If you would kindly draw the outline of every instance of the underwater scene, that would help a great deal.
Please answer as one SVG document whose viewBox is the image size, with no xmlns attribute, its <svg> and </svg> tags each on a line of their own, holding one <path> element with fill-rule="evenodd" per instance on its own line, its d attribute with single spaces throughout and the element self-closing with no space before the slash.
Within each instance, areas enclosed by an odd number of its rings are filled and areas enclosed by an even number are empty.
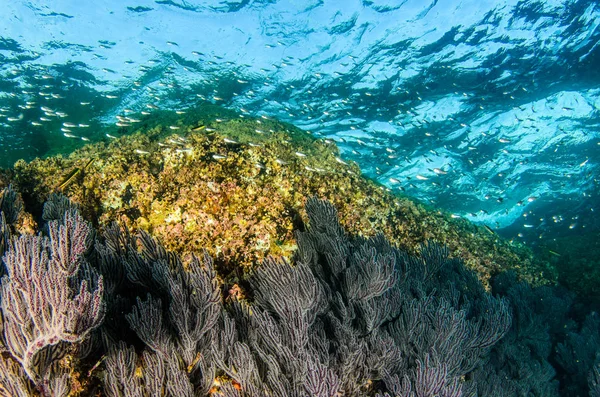
<svg viewBox="0 0 600 397">
<path fill-rule="evenodd" d="M 589 0 L 447 0 L 312 0 L 298 1 L 250 0 L 0 1 L 0 396 L 223 397 L 391 397 L 600 396 L 600 3 Z"/>
</svg>

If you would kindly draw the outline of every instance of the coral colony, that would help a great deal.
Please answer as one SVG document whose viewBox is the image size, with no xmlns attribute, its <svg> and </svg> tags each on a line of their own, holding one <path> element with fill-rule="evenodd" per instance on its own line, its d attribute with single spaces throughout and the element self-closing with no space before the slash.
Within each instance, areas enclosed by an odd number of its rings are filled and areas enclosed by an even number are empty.
<svg viewBox="0 0 600 397">
<path fill-rule="evenodd" d="M 241 147 L 239 135 L 234 148 L 221 138 L 206 141 L 191 135 L 161 149 L 164 156 L 159 163 L 150 144 L 142 150 L 134 138 L 124 137 L 119 147 L 97 145 L 93 161 L 81 159 L 91 154 L 89 148 L 67 159 L 51 159 L 19 164 L 3 179 L 0 200 L 0 276 L 0 396 L 319 396 L 423 397 L 600 395 L 600 317 L 578 312 L 573 295 L 531 276 L 516 260 L 535 266 L 530 257 L 491 234 L 441 216 L 400 198 L 389 199 L 377 186 L 348 171 L 320 176 L 319 164 L 308 165 L 310 149 L 288 148 L 289 159 L 265 143 Z M 317 173 L 304 188 L 291 175 L 275 184 L 271 178 L 278 178 L 296 167 Z M 76 165 L 62 175 L 53 175 L 65 163 Z M 330 156 L 335 167 L 349 167 Z M 50 184 L 66 193 L 51 192 Z M 110 150 L 114 158 L 105 157 L 103 150 Z"/>
</svg>

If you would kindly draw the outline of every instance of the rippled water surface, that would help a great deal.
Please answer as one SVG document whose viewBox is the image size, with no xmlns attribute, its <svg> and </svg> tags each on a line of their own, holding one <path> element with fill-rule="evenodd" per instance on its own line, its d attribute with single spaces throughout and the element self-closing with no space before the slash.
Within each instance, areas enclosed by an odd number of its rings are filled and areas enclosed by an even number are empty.
<svg viewBox="0 0 600 397">
<path fill-rule="evenodd" d="M 107 139 L 98 127 L 109 125 L 127 131 L 126 116 L 138 121 L 156 109 L 183 110 L 206 101 L 239 111 L 240 115 L 274 117 L 337 142 L 345 160 L 356 160 L 366 175 L 387 186 L 451 212 L 530 242 L 598 230 L 598 163 L 600 148 L 600 7 L 595 1 L 296 1 L 191 1 L 169 0 L 127 2 L 1 1 L 0 27 L 0 166 L 8 167 L 19 158 L 30 159 L 80 147 L 86 142 Z"/>
</svg>

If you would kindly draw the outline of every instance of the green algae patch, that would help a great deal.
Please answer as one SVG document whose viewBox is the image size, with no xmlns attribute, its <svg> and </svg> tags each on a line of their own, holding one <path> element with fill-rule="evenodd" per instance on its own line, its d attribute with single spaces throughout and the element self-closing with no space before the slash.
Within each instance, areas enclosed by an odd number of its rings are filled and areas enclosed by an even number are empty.
<svg viewBox="0 0 600 397">
<path fill-rule="evenodd" d="M 340 223 L 351 233 L 369 237 L 379 230 L 394 244 L 414 254 L 422 241 L 433 240 L 447 245 L 454 256 L 459 256 L 487 282 L 491 275 L 503 270 L 513 269 L 524 279 L 533 284 L 555 282 L 556 276 L 547 266 L 546 262 L 536 261 L 527 248 L 504 240 L 464 220 L 450 218 L 448 214 L 430 210 L 408 198 L 396 196 L 380 185 L 361 176 L 358 165 L 341 160 L 334 142 L 317 138 L 292 126 L 265 118 L 253 119 L 235 116 L 231 112 L 195 118 L 190 111 L 178 119 L 175 115 L 161 116 L 160 123 L 146 123 L 131 134 L 88 145 L 68 155 L 19 162 L 0 176 L 0 187 L 11 183 L 22 195 L 31 219 L 39 218 L 43 204 L 51 193 L 59 190 L 81 206 L 83 215 L 101 228 L 115 221 L 132 231 L 142 229 L 159 239 L 167 249 L 185 256 L 205 248 L 213 256 L 224 274 L 249 270 L 269 255 L 291 258 L 295 250 L 294 230 L 303 228 L 305 200 L 313 195 L 332 202 L 340 214 Z M 75 172 L 75 176 L 65 185 L 65 180 Z"/>
</svg>

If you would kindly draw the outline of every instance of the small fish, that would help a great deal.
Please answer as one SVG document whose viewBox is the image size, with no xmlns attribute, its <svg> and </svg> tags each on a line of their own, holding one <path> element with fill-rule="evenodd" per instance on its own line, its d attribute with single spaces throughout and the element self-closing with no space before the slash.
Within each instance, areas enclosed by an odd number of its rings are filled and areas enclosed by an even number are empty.
<svg viewBox="0 0 600 397">
<path fill-rule="evenodd" d="M 497 140 L 501 143 L 510 143 L 511 141 L 509 139 L 505 138 L 500 138 Z"/>
<path fill-rule="evenodd" d="M 222 140 L 226 143 L 231 144 L 235 144 L 239 143 L 237 141 L 226 138 L 225 138 Z"/>
<path fill-rule="evenodd" d="M 446 175 L 447 173 L 447 172 L 439 168 L 434 168 L 433 171 L 435 174 L 442 175 Z"/>
<path fill-rule="evenodd" d="M 305 154 L 301 152 L 295 152 L 295 155 L 302 158 L 303 157 L 307 157 L 306 154 Z"/>
<path fill-rule="evenodd" d="M 67 132 L 66 131 L 63 135 L 68 138 L 77 138 L 77 136 L 69 133 Z"/>
<path fill-rule="evenodd" d="M 63 181 L 64 182 L 61 182 L 57 188 L 57 190 L 62 190 L 72 182 L 73 182 L 76 177 L 81 174 L 93 163 L 94 159 L 90 159 L 84 166 L 80 168 L 76 168 L 67 175 Z"/>
<path fill-rule="evenodd" d="M 218 160 L 224 159 L 228 157 L 226 156 L 217 154 L 213 154 L 212 157 L 213 159 Z"/>
<path fill-rule="evenodd" d="M 493 235 L 497 234 L 493 231 L 493 229 L 487 225 L 483 225 L 486 230 L 491 234 Z"/>
<path fill-rule="evenodd" d="M 168 127 L 172 130 L 178 130 L 181 128 L 177 126 L 172 126 L 172 125 Z"/>
<path fill-rule="evenodd" d="M 151 153 L 150 152 L 138 149 L 135 149 L 135 153 L 140 154 L 146 155 Z"/>
<path fill-rule="evenodd" d="M 552 250 L 548 250 L 548 252 L 552 255 L 559 257 L 562 255 L 557 252 Z"/>
<path fill-rule="evenodd" d="M 203 126 L 196 127 L 191 130 L 193 131 L 200 131 L 206 128 L 206 126 L 202 125 Z"/>
<path fill-rule="evenodd" d="M 416 179 L 421 180 L 427 180 L 430 178 L 420 175 L 421 174 L 417 174 L 416 177 Z"/>
<path fill-rule="evenodd" d="M 105 134 L 108 138 L 113 139 L 117 139 L 117 137 L 109 134 L 108 133 Z"/>
</svg>

